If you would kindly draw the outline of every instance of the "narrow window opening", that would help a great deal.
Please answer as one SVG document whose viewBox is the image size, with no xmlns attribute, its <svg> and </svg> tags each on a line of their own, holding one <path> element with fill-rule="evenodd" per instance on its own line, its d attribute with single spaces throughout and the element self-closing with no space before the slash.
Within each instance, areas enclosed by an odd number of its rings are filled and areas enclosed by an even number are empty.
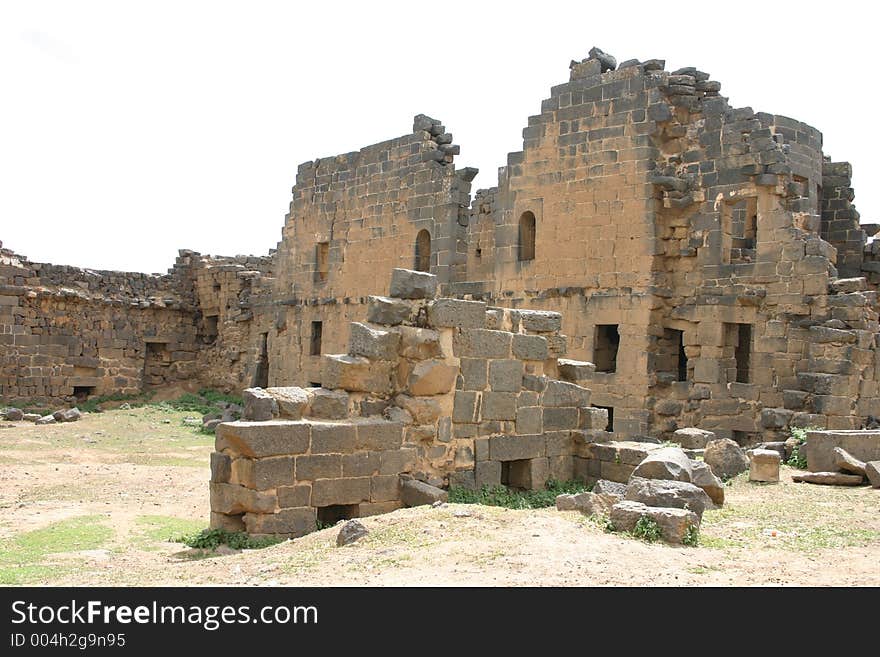
<svg viewBox="0 0 880 657">
<path fill-rule="evenodd" d="M 603 372 L 612 373 L 616 371 L 616 363 L 620 339 L 618 325 L 597 325 L 596 329 L 594 345 L 594 363 L 598 372 Z"/>
<path fill-rule="evenodd" d="M 95 390 L 95 386 L 73 386 L 73 394 L 77 402 L 81 402 L 87 400 L 90 396 L 94 394 Z"/>
<path fill-rule="evenodd" d="M 687 381 L 687 358 L 684 345 L 683 336 L 683 331 L 675 331 L 678 335 L 676 344 L 677 352 L 677 381 Z"/>
<path fill-rule="evenodd" d="M 736 381 L 740 383 L 750 383 L 751 338 L 751 325 L 747 324 L 738 324 L 736 335 L 737 340 L 735 350 L 736 372 Z"/>
<path fill-rule="evenodd" d="M 536 220 L 535 216 L 531 211 L 527 211 L 520 216 L 519 225 L 519 235 L 518 239 L 519 249 L 518 259 L 521 261 L 529 261 L 535 259 L 536 225 Z"/>
<path fill-rule="evenodd" d="M 311 328 L 310 351 L 311 356 L 321 355 L 322 351 L 322 345 L 323 321 L 311 321 Z"/>
<path fill-rule="evenodd" d="M 609 406 L 605 406 L 593 405 L 597 408 L 604 409 L 608 412 L 608 421 L 606 426 L 604 430 L 608 432 L 613 432 L 614 428 L 614 408 Z"/>
<path fill-rule="evenodd" d="M 423 229 L 418 233 L 415 246 L 415 270 L 426 272 L 430 272 L 431 254 L 431 237 L 429 232 Z"/>
<path fill-rule="evenodd" d="M 758 220 L 757 197 L 749 197 L 738 202 L 724 203 L 722 210 L 722 259 L 725 264 L 750 263 L 755 261 L 758 235 Z"/>
<path fill-rule="evenodd" d="M 326 280 L 329 272 L 329 242 L 321 242 L 316 245 L 316 280 L 321 282 Z"/>
<path fill-rule="evenodd" d="M 260 333 L 260 352 L 254 378 L 254 387 L 259 387 L 264 388 L 268 387 L 269 364 L 268 347 L 268 333 Z"/>
</svg>

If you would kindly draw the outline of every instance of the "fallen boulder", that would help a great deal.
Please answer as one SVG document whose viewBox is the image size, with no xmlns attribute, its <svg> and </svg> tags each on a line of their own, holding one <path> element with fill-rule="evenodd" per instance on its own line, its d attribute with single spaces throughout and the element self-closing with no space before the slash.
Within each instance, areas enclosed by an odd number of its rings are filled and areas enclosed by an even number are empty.
<svg viewBox="0 0 880 657">
<path fill-rule="evenodd" d="M 713 473 L 723 480 L 729 479 L 749 469 L 749 460 L 742 448 L 734 441 L 730 439 L 719 439 L 708 442 L 704 454 L 704 460 L 712 469 Z"/>
<path fill-rule="evenodd" d="M 618 498 L 623 499 L 626 493 L 626 484 L 603 479 L 599 479 L 594 485 L 592 489 L 592 493 L 617 496 Z"/>
<path fill-rule="evenodd" d="M 660 528 L 662 538 L 670 543 L 681 544 L 687 534 L 690 527 L 699 527 L 700 521 L 697 515 L 692 511 L 676 508 L 651 507 L 635 501 L 626 500 L 616 503 L 612 508 L 610 516 L 611 524 L 616 531 L 632 532 L 639 520 L 645 516 L 655 521 Z"/>
<path fill-rule="evenodd" d="M 791 479 L 795 482 L 801 482 L 825 485 L 856 486 L 864 484 L 864 477 L 858 475 L 839 473 L 841 472 L 808 472 L 794 475 Z"/>
<path fill-rule="evenodd" d="M 692 478 L 691 462 L 683 450 L 677 447 L 668 447 L 651 451 L 633 471 L 632 477 L 639 477 L 645 479 L 658 479 L 690 482 Z"/>
<path fill-rule="evenodd" d="M 691 427 L 679 429 L 674 432 L 671 440 L 686 449 L 703 449 L 709 441 L 714 440 L 716 436 L 713 432 Z"/>
<path fill-rule="evenodd" d="M 35 421 L 35 424 L 40 425 L 53 424 L 57 422 L 54 416 L 50 414 L 51 415 L 46 415 L 41 417 Z"/>
<path fill-rule="evenodd" d="M 700 519 L 705 510 L 714 508 L 714 504 L 706 492 L 692 483 L 670 480 L 652 480 L 632 477 L 627 486 L 625 500 L 639 502 L 648 506 L 686 509 L 694 512 Z"/>
<path fill-rule="evenodd" d="M 880 461 L 871 461 L 866 464 L 866 475 L 873 488 L 880 488 Z"/>
<path fill-rule="evenodd" d="M 417 480 L 411 479 L 402 482 L 401 487 L 401 501 L 407 506 L 411 507 L 423 505 L 431 505 L 438 501 L 445 502 L 449 499 L 447 491 Z"/>
<path fill-rule="evenodd" d="M 23 420 L 24 414 L 22 410 L 17 408 L 8 408 L 4 410 L 3 415 L 4 418 L 9 421 L 19 421 Z"/>
<path fill-rule="evenodd" d="M 866 476 L 866 463 L 857 459 L 841 447 L 837 446 L 833 448 L 834 458 L 834 465 L 841 471 L 862 476 Z"/>
<path fill-rule="evenodd" d="M 586 492 L 575 494 L 564 494 L 557 496 L 556 501 L 557 510 L 562 511 L 567 511 L 572 510 L 579 511 L 587 515 L 608 515 L 613 505 L 620 501 L 619 497 L 615 495 L 601 494 Z"/>
<path fill-rule="evenodd" d="M 353 543 L 364 537 L 369 533 L 365 526 L 360 521 L 352 519 L 345 522 L 338 533 L 336 543 L 339 548 Z"/>
<path fill-rule="evenodd" d="M 706 493 L 716 506 L 723 506 L 725 495 L 723 482 L 714 474 L 710 466 L 704 462 L 700 461 L 692 461 L 692 483 L 700 488 Z"/>
</svg>

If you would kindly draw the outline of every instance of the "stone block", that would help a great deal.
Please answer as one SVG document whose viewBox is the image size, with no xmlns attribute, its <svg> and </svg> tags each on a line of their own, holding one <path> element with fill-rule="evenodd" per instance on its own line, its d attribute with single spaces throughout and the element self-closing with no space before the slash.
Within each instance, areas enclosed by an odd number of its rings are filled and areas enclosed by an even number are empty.
<svg viewBox="0 0 880 657">
<path fill-rule="evenodd" d="M 210 462 L 211 476 L 210 481 L 216 483 L 228 483 L 231 475 L 231 458 L 227 455 L 216 452 L 212 452 L 210 456 Z"/>
<path fill-rule="evenodd" d="M 498 435 L 489 437 L 489 458 L 494 461 L 509 461 L 536 458 L 546 455 L 546 443 L 543 435 Z"/>
<path fill-rule="evenodd" d="M 512 421 L 516 419 L 516 397 L 515 393 L 501 392 L 487 392 L 482 394 L 482 401 L 481 418 L 484 420 L 510 420 Z"/>
<path fill-rule="evenodd" d="M 865 467 L 866 475 L 872 487 L 876 489 L 880 487 L 880 460 L 872 461 L 867 462 Z"/>
<path fill-rule="evenodd" d="M 703 455 L 704 462 L 710 466 L 714 474 L 724 480 L 729 479 L 749 469 L 749 460 L 745 453 L 736 442 L 730 439 L 717 439 L 708 442 Z"/>
<path fill-rule="evenodd" d="M 393 361 L 397 359 L 400 342 L 400 332 L 376 329 L 359 322 L 352 322 L 350 326 L 349 345 L 349 355 L 366 357 L 371 360 L 378 360 Z"/>
<path fill-rule="evenodd" d="M 583 430 L 592 431 L 605 431 L 608 424 L 608 410 L 603 408 L 593 407 L 582 407 L 578 409 L 579 415 L 579 419 L 578 428 Z"/>
<path fill-rule="evenodd" d="M 448 493 L 441 489 L 423 482 L 415 480 L 406 480 L 401 483 L 400 490 L 401 501 L 407 506 L 412 507 L 426 505 L 431 505 L 437 502 L 446 502 L 448 499 Z"/>
<path fill-rule="evenodd" d="M 262 458 L 270 456 L 301 454 L 309 450 L 311 427 L 309 422 L 297 421 L 273 420 L 269 422 L 238 421 L 219 424 L 216 429 L 215 447 L 216 451 L 228 451 L 252 458 Z"/>
<path fill-rule="evenodd" d="M 316 530 L 316 518 L 315 509 L 308 507 L 302 508 L 286 508 L 271 514 L 247 513 L 243 518 L 246 530 L 250 534 L 282 534 L 294 537 L 303 536 Z"/>
<path fill-rule="evenodd" d="M 675 431 L 672 436 L 671 441 L 679 444 L 682 448 L 689 449 L 703 449 L 709 441 L 715 439 L 715 435 L 713 432 L 704 430 L 697 428 L 683 428 Z"/>
<path fill-rule="evenodd" d="M 476 461 L 485 461 L 489 460 L 489 438 L 476 438 L 474 441 L 474 452 Z"/>
<path fill-rule="evenodd" d="M 210 483 L 210 507 L 213 512 L 231 515 L 250 512 L 259 513 L 272 513 L 276 509 L 276 495 L 257 491 L 234 484 L 216 483 Z"/>
<path fill-rule="evenodd" d="M 348 423 L 317 423 L 312 424 L 312 433 L 311 454 L 343 454 L 355 451 L 356 445 L 356 426 Z"/>
<path fill-rule="evenodd" d="M 447 327 L 463 329 L 480 329 L 485 327 L 487 306 L 485 302 L 469 301 L 447 298 L 443 298 L 433 301 L 428 307 L 428 323 L 434 327 Z"/>
<path fill-rule="evenodd" d="M 501 485 L 501 475 L 502 469 L 501 462 L 497 461 L 478 461 L 475 465 L 475 482 L 478 489 L 484 486 L 492 487 Z"/>
<path fill-rule="evenodd" d="M 413 397 L 406 395 L 398 395 L 394 401 L 397 406 L 407 411 L 411 416 L 416 424 L 423 425 L 431 424 L 439 418 L 442 412 L 442 408 L 437 400 L 431 397 Z"/>
<path fill-rule="evenodd" d="M 705 510 L 714 508 L 714 503 L 704 490 L 691 483 L 681 481 L 648 479 L 633 476 L 628 483 L 624 499 L 643 503 L 652 507 L 666 507 L 686 509 L 692 511 L 701 519 Z"/>
<path fill-rule="evenodd" d="M 485 359 L 461 358 L 460 363 L 460 370 L 462 378 L 461 388 L 464 390 L 482 391 L 488 386 L 488 361 Z"/>
<path fill-rule="evenodd" d="M 300 456 L 296 458 L 296 477 L 297 481 L 312 481 L 316 479 L 334 479 L 343 477 L 342 466 L 342 456 L 339 454 L 312 454 L 314 455 Z"/>
<path fill-rule="evenodd" d="M 266 421 L 271 420 L 279 415 L 279 410 L 277 402 L 273 396 L 261 388 L 249 388 L 242 391 L 242 397 L 244 404 L 244 410 L 243 415 L 246 420 L 257 421 Z"/>
<path fill-rule="evenodd" d="M 848 486 L 859 486 L 865 484 L 865 478 L 859 475 L 850 474 L 838 472 L 808 472 L 792 475 L 792 481 L 818 484 L 823 485 Z"/>
<path fill-rule="evenodd" d="M 450 392 L 453 388 L 458 372 L 456 368 L 441 360 L 424 360 L 416 363 L 409 375 L 407 385 L 408 392 L 414 396 L 426 396 L 444 394 Z"/>
<path fill-rule="evenodd" d="M 371 477 L 360 477 L 358 478 L 323 479 L 315 480 L 312 484 L 312 490 L 311 507 L 323 507 L 337 505 L 350 505 L 370 501 L 371 487 Z"/>
<path fill-rule="evenodd" d="M 258 458 L 253 461 L 252 475 L 254 488 L 261 491 L 275 488 L 279 486 L 286 486 L 295 484 L 294 471 L 294 457 L 286 456 L 278 456 L 280 457 Z"/>
<path fill-rule="evenodd" d="M 663 539 L 670 543 L 681 544 L 690 526 L 699 527 L 700 521 L 695 513 L 688 510 L 676 508 L 650 507 L 637 501 L 624 500 L 614 505 L 611 510 L 610 519 L 616 531 L 632 532 L 640 518 L 646 516 L 655 521 L 660 528 Z"/>
<path fill-rule="evenodd" d="M 383 451 L 399 449 L 402 443 L 403 425 L 395 422 L 369 421 L 357 425 L 356 449 L 372 451 Z"/>
<path fill-rule="evenodd" d="M 461 423 L 474 423 L 479 422 L 481 397 L 480 393 L 469 391 L 456 391 L 454 397 L 453 414 L 452 418 L 454 422 Z"/>
<path fill-rule="evenodd" d="M 550 311 L 528 310 L 517 310 L 516 313 L 520 316 L 521 325 L 525 330 L 536 332 L 553 332 L 561 330 L 561 325 L 562 317 L 560 313 Z"/>
<path fill-rule="evenodd" d="M 532 407 L 521 407 L 516 410 L 516 434 L 539 434 L 543 433 L 543 409 L 537 405 Z"/>
<path fill-rule="evenodd" d="M 264 391 L 275 400 L 278 408 L 279 414 L 282 418 L 296 420 L 300 420 L 305 414 L 311 399 L 311 394 L 303 388 L 297 387 L 270 387 Z"/>
<path fill-rule="evenodd" d="M 596 365 L 592 362 L 567 359 L 558 359 L 558 365 L 559 377 L 563 380 L 569 382 L 576 383 L 577 381 L 590 378 L 596 372 Z"/>
<path fill-rule="evenodd" d="M 601 478 L 616 482 L 627 482 L 635 469 L 633 465 L 625 464 L 621 462 L 605 461 L 599 462 L 599 475 Z"/>
<path fill-rule="evenodd" d="M 342 473 L 344 478 L 371 476 L 378 474 L 380 465 L 378 452 L 359 452 L 354 454 L 346 454 L 342 455 Z"/>
<path fill-rule="evenodd" d="M 502 359 L 489 361 L 489 385 L 492 391 L 499 392 L 519 392 L 522 386 L 523 366 L 522 361 L 511 359 Z"/>
<path fill-rule="evenodd" d="M 781 459 L 780 453 L 774 450 L 762 449 L 754 449 L 749 452 L 750 463 L 749 478 L 750 481 L 778 483 L 779 479 L 779 474 Z"/>
<path fill-rule="evenodd" d="M 549 358 L 549 351 L 547 339 L 545 337 L 536 335 L 513 334 L 512 349 L 514 357 L 523 360 L 531 360 L 542 361 Z"/>
<path fill-rule="evenodd" d="M 417 450 L 414 448 L 403 448 L 401 449 L 384 451 L 379 453 L 379 473 L 382 475 L 397 475 L 411 471 L 415 466 L 417 459 Z"/>
<path fill-rule="evenodd" d="M 579 422 L 579 408 L 566 407 L 562 408 L 543 408 L 543 427 L 545 431 L 573 430 L 578 428 Z"/>
<path fill-rule="evenodd" d="M 449 483 L 450 487 L 463 488 L 469 490 L 476 490 L 476 482 L 474 470 L 462 470 L 451 473 L 449 477 Z"/>
<path fill-rule="evenodd" d="M 229 515 L 211 511 L 210 518 L 209 529 L 222 529 L 226 531 L 234 533 L 239 532 L 245 532 L 246 530 L 242 514 L 234 515 Z"/>
<path fill-rule="evenodd" d="M 577 494 L 566 494 L 557 496 L 556 501 L 556 508 L 560 511 L 578 511 L 586 515 L 601 515 L 605 516 L 609 515 L 613 505 L 620 501 L 617 496 L 600 494 L 591 492 L 585 492 Z"/>
<path fill-rule="evenodd" d="M 441 358 L 443 354 L 440 339 L 440 335 L 436 330 L 406 326 L 402 326 L 397 329 L 400 333 L 399 355 L 406 358 L 420 360 L 435 358 Z"/>
<path fill-rule="evenodd" d="M 384 394 L 390 393 L 392 388 L 391 381 L 392 375 L 396 364 L 389 361 L 373 361 L 360 356 L 335 354 L 323 356 L 322 367 L 322 385 L 327 388 L 338 388 L 346 390 Z"/>
<path fill-rule="evenodd" d="M 396 475 L 380 475 L 371 477 L 371 491 L 370 498 L 371 502 L 382 502 L 396 500 L 400 499 L 400 478 Z"/>
<path fill-rule="evenodd" d="M 453 354 L 462 358 L 475 358 L 505 359 L 510 357 L 512 341 L 512 334 L 508 332 L 483 329 L 465 329 L 455 334 L 453 341 Z"/>
<path fill-rule="evenodd" d="M 299 484 L 292 486 L 283 486 L 278 488 L 276 492 L 279 508 L 285 508 L 305 507 L 310 505 L 311 491 L 311 486 L 307 484 Z"/>
<path fill-rule="evenodd" d="M 573 457 L 570 455 L 548 456 L 550 472 L 550 478 L 559 481 L 571 481 L 574 477 L 574 472 Z"/>
<path fill-rule="evenodd" d="M 345 419 L 348 415 L 350 397 L 344 390 L 331 390 L 324 388 L 314 388 L 309 390 L 312 395 L 310 409 L 310 416 L 317 418 L 330 420 Z"/>
<path fill-rule="evenodd" d="M 546 387 L 543 392 L 542 397 L 542 405 L 549 407 L 572 407 L 589 406 L 590 402 L 591 394 L 590 390 L 569 382 L 560 381 L 551 379 L 546 382 Z"/>
<path fill-rule="evenodd" d="M 723 506 L 725 495 L 723 482 L 713 473 L 711 467 L 703 461 L 692 461 L 692 483 L 704 490 L 716 506 Z"/>
<path fill-rule="evenodd" d="M 404 507 L 404 504 L 399 500 L 391 500 L 393 501 L 381 502 L 364 502 L 359 505 L 359 517 L 366 517 L 390 513 Z"/>
<path fill-rule="evenodd" d="M 367 317 L 368 323 L 393 326 L 411 322 L 414 317 L 416 309 L 413 303 L 405 300 L 379 296 L 368 296 Z"/>
<path fill-rule="evenodd" d="M 833 448 L 839 447 L 856 459 L 863 462 L 875 461 L 880 460 L 880 430 L 829 430 L 827 431 L 807 431 L 807 457 L 808 469 L 813 472 L 832 472 L 837 470 L 837 457 Z"/>
<path fill-rule="evenodd" d="M 438 287 L 438 277 L 426 272 L 395 268 L 392 272 L 389 296 L 393 298 L 410 299 L 432 299 L 436 296 Z"/>
<path fill-rule="evenodd" d="M 549 460 L 545 457 L 510 462 L 509 466 L 508 477 L 508 484 L 513 487 L 529 490 L 540 490 L 544 489 L 549 478 Z"/>
</svg>

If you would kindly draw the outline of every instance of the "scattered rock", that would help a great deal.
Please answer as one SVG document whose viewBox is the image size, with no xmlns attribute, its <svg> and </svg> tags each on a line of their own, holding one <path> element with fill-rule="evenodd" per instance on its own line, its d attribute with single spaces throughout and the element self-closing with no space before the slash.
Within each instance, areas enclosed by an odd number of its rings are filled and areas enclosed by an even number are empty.
<svg viewBox="0 0 880 657">
<path fill-rule="evenodd" d="M 131 410 L 131 405 L 127 402 L 123 402 L 119 407 L 120 410 Z"/>
<path fill-rule="evenodd" d="M 57 422 L 71 422 L 78 421 L 82 416 L 82 414 L 76 407 L 68 409 L 62 409 L 54 412 L 52 415 Z"/>
<path fill-rule="evenodd" d="M 401 501 L 406 505 L 410 507 L 425 505 L 432 505 L 437 502 L 445 502 L 449 499 L 447 491 L 417 480 L 406 480 L 401 482 Z"/>
<path fill-rule="evenodd" d="M 560 511 L 579 511 L 587 515 L 608 515 L 613 505 L 621 500 L 617 495 L 601 494 L 589 492 L 574 494 L 563 494 L 556 497 L 556 508 Z"/>
<path fill-rule="evenodd" d="M 690 526 L 699 527 L 700 521 L 697 515 L 693 512 L 685 509 L 656 507 L 651 507 L 636 501 L 625 500 L 615 504 L 612 508 L 610 516 L 611 523 L 616 531 L 632 532 L 640 518 L 646 516 L 654 520 L 660 528 L 663 539 L 671 543 L 681 544 Z"/>
<path fill-rule="evenodd" d="M 770 450 L 778 452 L 781 460 L 786 460 L 786 446 L 785 442 L 777 441 L 772 442 L 765 442 L 758 444 L 753 448 L 756 449 Z"/>
<path fill-rule="evenodd" d="M 691 462 L 683 450 L 677 447 L 668 447 L 655 450 L 649 453 L 633 472 L 631 477 L 639 477 L 645 479 L 658 479 L 690 482 L 692 478 Z"/>
<path fill-rule="evenodd" d="M 275 399 L 280 416 L 294 420 L 301 420 L 312 397 L 308 393 L 304 388 L 291 386 L 292 387 L 273 387 L 267 388 L 265 392 Z M 233 411 L 227 409 L 231 414 Z"/>
<path fill-rule="evenodd" d="M 436 296 L 438 285 L 438 277 L 426 272 L 396 268 L 392 270 L 392 275 L 389 296 L 393 298 L 408 299 L 430 299 Z"/>
<path fill-rule="evenodd" d="M 218 419 L 220 418 L 215 418 L 203 423 L 202 426 L 203 430 L 213 432 L 217 429 L 215 428 L 224 420 Z"/>
<path fill-rule="evenodd" d="M 597 59 L 601 65 L 601 72 L 611 71 L 617 68 L 617 61 L 615 57 L 603 51 L 597 47 L 592 47 L 588 54 L 591 59 Z"/>
<path fill-rule="evenodd" d="M 40 425 L 52 424 L 56 423 L 56 418 L 52 415 L 48 415 L 38 418 L 35 422 L 35 424 Z"/>
<path fill-rule="evenodd" d="M 880 488 L 880 461 L 871 461 L 866 463 L 865 471 L 868 479 L 873 488 Z"/>
<path fill-rule="evenodd" d="M 858 486 L 864 484 L 864 477 L 858 475 L 839 473 L 841 472 L 808 472 L 791 476 L 794 482 L 801 482 L 825 485 Z"/>
<path fill-rule="evenodd" d="M 254 421 L 268 421 L 279 415 L 279 411 L 278 404 L 274 397 L 261 388 L 250 388 L 244 390 L 242 394 L 244 402 L 244 419 Z"/>
<path fill-rule="evenodd" d="M 704 430 L 697 428 L 684 428 L 674 431 L 672 438 L 672 442 L 679 444 L 682 448 L 689 449 L 703 449 L 709 441 L 714 440 L 716 436 L 713 432 Z"/>
<path fill-rule="evenodd" d="M 311 405 L 311 416 L 316 418 L 325 419 L 343 419 L 347 417 L 350 398 L 348 394 L 342 390 L 329 390 L 322 388 L 314 388 L 309 390 L 313 393 Z"/>
<path fill-rule="evenodd" d="M 456 509 L 453 513 L 453 517 L 459 518 L 472 517 L 472 513 L 466 509 Z"/>
<path fill-rule="evenodd" d="M 336 543 L 338 547 L 349 545 L 363 538 L 369 533 L 365 526 L 358 520 L 353 519 L 345 522 L 338 533 Z"/>
<path fill-rule="evenodd" d="M 723 480 L 729 479 L 749 469 L 749 459 L 740 446 L 734 441 L 730 439 L 719 439 L 708 442 L 704 454 L 704 460 L 712 469 L 713 473 Z"/>
<path fill-rule="evenodd" d="M 625 499 L 642 503 L 648 506 L 686 509 L 695 512 L 700 519 L 705 510 L 714 508 L 714 504 L 705 491 L 691 483 L 672 480 L 651 480 L 633 477 L 627 486 Z"/>
<path fill-rule="evenodd" d="M 602 479 L 600 479 L 593 485 L 592 492 L 597 494 L 612 495 L 623 499 L 626 493 L 627 484 Z"/>
<path fill-rule="evenodd" d="M 749 452 L 750 463 L 749 476 L 750 481 L 774 483 L 779 482 L 779 473 L 781 460 L 781 456 L 779 452 L 775 450 L 763 449 L 754 449 Z"/>
<path fill-rule="evenodd" d="M 835 466 L 841 471 L 862 476 L 866 476 L 866 463 L 857 459 L 841 447 L 837 446 L 833 449 L 835 460 Z"/>
<path fill-rule="evenodd" d="M 7 408 L 2 414 L 4 418 L 9 421 L 19 421 L 23 420 L 24 416 L 23 411 L 17 408 Z"/>
<path fill-rule="evenodd" d="M 793 452 L 795 448 L 800 446 L 800 441 L 796 438 L 792 437 L 787 439 L 784 443 L 784 461 L 788 461 L 792 456 Z"/>
<path fill-rule="evenodd" d="M 702 489 L 709 497 L 716 506 L 723 506 L 725 495 L 723 482 L 714 474 L 710 466 L 704 462 L 700 461 L 692 461 L 692 483 Z"/>
<path fill-rule="evenodd" d="M 35 422 L 41 418 L 40 414 L 34 413 L 25 413 L 23 416 L 23 420 L 33 422 Z"/>
</svg>

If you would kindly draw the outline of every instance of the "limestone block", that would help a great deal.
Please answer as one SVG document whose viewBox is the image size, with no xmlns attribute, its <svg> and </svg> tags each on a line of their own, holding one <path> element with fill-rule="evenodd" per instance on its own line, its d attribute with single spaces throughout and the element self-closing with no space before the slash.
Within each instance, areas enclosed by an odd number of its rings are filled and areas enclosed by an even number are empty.
<svg viewBox="0 0 880 657">
<path fill-rule="evenodd" d="M 270 387 L 264 391 L 275 400 L 281 417 L 296 420 L 301 420 L 306 411 L 312 396 L 308 391 L 303 388 L 297 387 Z"/>
<path fill-rule="evenodd" d="M 522 327 L 527 331 L 540 332 L 552 332 L 561 330 L 561 323 L 562 317 L 560 313 L 550 311 L 528 310 L 518 310 L 515 312 L 519 315 Z"/>
<path fill-rule="evenodd" d="M 418 360 L 434 358 L 439 358 L 443 356 L 439 333 L 433 329 L 402 326 L 397 329 L 400 335 L 399 355 L 403 357 Z"/>
<path fill-rule="evenodd" d="M 590 378 L 596 370 L 595 364 L 591 362 L 566 359 L 558 359 L 558 366 L 559 375 L 562 380 L 575 383 L 579 380 Z"/>
<path fill-rule="evenodd" d="M 691 462 L 687 456 L 679 447 L 668 447 L 651 451 L 634 470 L 633 476 L 648 479 L 664 479 L 687 482 L 691 482 L 692 478 Z"/>
<path fill-rule="evenodd" d="M 336 354 L 323 356 L 322 381 L 323 386 L 327 388 L 339 388 L 350 391 L 370 392 L 380 394 L 388 394 L 391 390 L 391 379 L 395 364 L 389 361 L 371 361 L 365 357 Z"/>
<path fill-rule="evenodd" d="M 775 483 L 779 481 L 779 473 L 781 458 L 778 451 L 765 449 L 754 449 L 749 452 L 750 463 L 749 478 L 750 481 L 764 482 L 770 482 Z"/>
<path fill-rule="evenodd" d="M 416 310 L 414 304 L 408 301 L 380 296 L 368 296 L 367 319 L 370 323 L 384 325 L 397 325 L 412 321 Z"/>
<path fill-rule="evenodd" d="M 395 397 L 394 403 L 401 408 L 407 411 L 413 419 L 416 424 L 423 425 L 431 424 L 439 418 L 442 412 L 440 404 L 435 398 L 421 396 L 415 397 L 401 394 Z"/>
<path fill-rule="evenodd" d="M 389 296 L 394 298 L 409 299 L 430 299 L 436 297 L 438 286 L 438 277 L 426 272 L 395 268 L 392 272 Z"/>
<path fill-rule="evenodd" d="M 409 375 L 407 383 L 407 391 L 414 396 L 426 396 L 444 394 L 452 390 L 458 373 L 458 369 L 441 360 L 425 360 L 416 363 Z"/>
</svg>

